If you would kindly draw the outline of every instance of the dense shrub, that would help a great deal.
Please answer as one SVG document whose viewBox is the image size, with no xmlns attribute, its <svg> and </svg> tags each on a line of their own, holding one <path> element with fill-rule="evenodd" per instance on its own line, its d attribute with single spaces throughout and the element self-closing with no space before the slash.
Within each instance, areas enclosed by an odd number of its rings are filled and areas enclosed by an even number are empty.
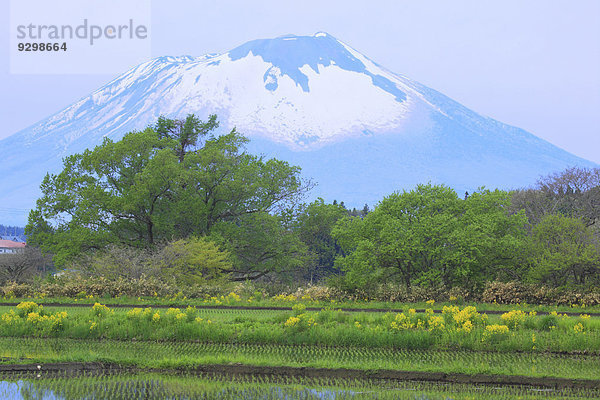
<svg viewBox="0 0 600 400">
<path fill-rule="evenodd" d="M 156 297 L 177 299 L 192 298 L 214 298 L 227 297 L 232 292 L 244 298 L 252 297 L 254 301 L 270 298 L 293 302 L 298 300 L 313 301 L 373 301 L 411 303 L 432 301 L 447 302 L 458 304 L 468 301 L 502 304 L 579 305 L 592 306 L 600 304 L 600 288 L 576 289 L 562 288 L 558 289 L 516 282 L 489 282 L 481 293 L 457 287 L 449 289 L 442 286 L 434 288 L 413 287 L 409 291 L 402 285 L 387 284 L 378 286 L 370 292 L 355 291 L 347 292 L 335 287 L 325 286 L 315 286 L 293 287 L 281 285 L 274 286 L 255 282 L 182 285 L 143 275 L 136 279 L 117 278 L 112 280 L 104 278 L 87 278 L 73 274 L 69 274 L 49 281 L 26 284 L 10 282 L 0 287 L 0 295 L 6 298 L 43 297 L 66 297 L 75 298 L 96 297 Z"/>
<path fill-rule="evenodd" d="M 495 281 L 487 284 L 480 298 L 481 301 L 489 303 L 508 304 L 528 303 L 530 304 L 583 305 L 590 306 L 600 304 L 600 288 L 590 288 L 585 290 L 579 289 L 557 288 L 553 288 L 517 282 L 501 282 Z"/>
</svg>

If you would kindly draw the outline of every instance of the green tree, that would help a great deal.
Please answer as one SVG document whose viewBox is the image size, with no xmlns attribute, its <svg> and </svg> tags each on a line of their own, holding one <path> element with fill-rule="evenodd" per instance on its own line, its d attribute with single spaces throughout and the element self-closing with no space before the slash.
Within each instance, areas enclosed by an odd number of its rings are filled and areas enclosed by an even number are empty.
<svg viewBox="0 0 600 400">
<path fill-rule="evenodd" d="M 529 280 L 542 283 L 547 283 L 557 286 L 569 283 L 584 284 L 594 281 L 598 283 L 598 275 L 600 271 L 600 252 L 591 230 L 580 218 L 568 217 L 559 214 L 545 216 L 532 230 L 532 266 L 528 275 Z"/>
<path fill-rule="evenodd" d="M 326 204 L 322 198 L 318 198 L 317 200 L 307 206 L 300 214 L 298 218 L 298 233 L 301 240 L 308 246 L 308 250 L 311 256 L 307 266 L 310 282 L 315 278 L 319 278 L 335 272 L 334 263 L 336 256 L 341 255 L 341 248 L 332 236 L 332 230 L 337 221 L 347 214 L 347 210 L 336 204 Z"/>
<path fill-rule="evenodd" d="M 466 200 L 460 200 L 453 190 L 444 186 L 420 185 L 410 192 L 395 193 L 383 199 L 376 208 L 363 218 L 344 218 L 335 227 L 333 233 L 347 255 L 336 260 L 336 265 L 347 272 L 350 287 L 356 287 L 376 281 L 381 282 L 397 278 L 409 289 L 412 284 L 479 285 L 497 266 L 513 263 L 514 259 L 510 256 L 522 241 L 525 218 L 522 214 L 510 215 L 506 210 L 509 200 L 505 192 L 482 191 L 471 196 Z"/>
<path fill-rule="evenodd" d="M 194 237 L 187 239 L 180 239 L 170 243 L 161 250 L 160 257 L 164 272 L 170 276 L 173 276 L 179 283 L 188 284 L 195 284 L 204 282 L 210 279 L 222 278 L 232 270 L 233 266 L 231 260 L 231 256 L 228 251 L 222 251 L 216 243 L 204 237 Z"/>
<path fill-rule="evenodd" d="M 293 274 L 305 264 L 307 251 L 306 245 L 300 240 L 296 232 L 289 228 L 281 216 L 273 215 L 266 212 L 258 212 L 244 215 L 234 220 L 220 222 L 215 226 L 213 234 L 220 236 L 223 244 L 234 256 L 233 266 L 227 272 L 231 274 L 232 280 L 237 281 L 254 280 L 273 273 L 278 273 L 280 277 Z"/>
<path fill-rule="evenodd" d="M 299 176 L 300 169 L 275 159 L 266 160 L 246 153 L 243 147 L 247 140 L 234 129 L 229 133 L 215 138 L 211 131 L 218 126 L 215 115 L 204 123 L 191 114 L 183 121 L 160 118 L 155 127 L 150 127 L 141 132 L 127 133 L 121 141 L 114 142 L 106 138 L 101 146 L 65 158 L 63 171 L 56 175 L 47 175 L 41 184 L 42 196 L 38 201 L 36 209 L 31 212 L 27 229 L 30 242 L 55 255 L 55 262 L 60 265 L 86 251 L 102 249 L 109 244 L 151 248 L 156 243 L 192 236 L 207 236 L 218 222 L 234 221 L 244 215 L 268 212 L 274 213 L 299 199 L 311 186 L 310 182 L 303 182 Z"/>
</svg>

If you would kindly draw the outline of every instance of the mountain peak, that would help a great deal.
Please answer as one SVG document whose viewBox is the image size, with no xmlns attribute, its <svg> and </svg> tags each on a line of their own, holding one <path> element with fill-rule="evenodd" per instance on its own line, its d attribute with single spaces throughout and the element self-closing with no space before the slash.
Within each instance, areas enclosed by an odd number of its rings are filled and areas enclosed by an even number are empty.
<svg viewBox="0 0 600 400">
<path fill-rule="evenodd" d="M 370 77 L 373 84 L 395 96 L 397 101 L 401 102 L 406 100 L 406 94 L 387 78 L 368 69 L 364 61 L 369 59 L 325 32 L 318 32 L 312 36 L 285 35 L 272 39 L 259 39 L 248 42 L 232 50 L 228 54 L 229 58 L 233 61 L 252 55 L 261 57 L 264 61 L 273 65 L 264 74 L 265 88 L 274 92 L 278 87 L 278 78 L 285 75 L 291 78 L 305 93 L 310 91 L 308 76 L 301 69 L 307 65 L 316 73 L 320 73 L 319 66 L 328 67 L 333 65 L 347 71 L 362 73 Z"/>
</svg>

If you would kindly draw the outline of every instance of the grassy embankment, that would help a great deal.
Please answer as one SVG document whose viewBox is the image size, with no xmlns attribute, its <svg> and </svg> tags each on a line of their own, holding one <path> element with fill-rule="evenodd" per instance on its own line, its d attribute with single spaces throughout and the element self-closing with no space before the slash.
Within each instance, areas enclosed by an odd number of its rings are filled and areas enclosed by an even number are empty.
<svg viewBox="0 0 600 400">
<path fill-rule="evenodd" d="M 590 306 L 583 304 L 561 305 L 539 305 L 522 303 L 516 304 L 503 304 L 466 302 L 459 299 L 452 301 L 434 303 L 422 302 L 407 303 L 399 302 L 387 302 L 367 300 L 314 300 L 310 296 L 298 297 L 291 295 L 280 295 L 268 297 L 259 294 L 250 296 L 206 296 L 202 298 L 188 298 L 184 295 L 162 296 L 144 296 L 138 297 L 124 296 L 97 296 L 82 294 L 74 298 L 68 297 L 50 297 L 42 296 L 27 298 L 8 296 L 0 297 L 0 303 L 17 304 L 26 301 L 33 301 L 39 304 L 45 304 L 92 305 L 98 302 L 110 306 L 122 305 L 143 306 L 194 306 L 198 307 L 207 306 L 230 307 L 275 307 L 289 310 L 294 304 L 303 303 L 307 308 L 362 309 L 392 310 L 421 309 L 431 308 L 440 312 L 444 306 L 474 306 L 481 312 L 505 312 L 517 309 L 527 312 L 534 311 L 541 313 L 546 313 L 555 311 L 563 313 L 600 313 L 600 305 Z"/>
</svg>

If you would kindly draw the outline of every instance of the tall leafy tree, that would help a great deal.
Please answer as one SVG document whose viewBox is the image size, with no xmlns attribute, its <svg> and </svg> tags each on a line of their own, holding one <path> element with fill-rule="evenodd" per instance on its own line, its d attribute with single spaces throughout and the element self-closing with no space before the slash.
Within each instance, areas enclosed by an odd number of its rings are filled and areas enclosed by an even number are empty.
<svg viewBox="0 0 600 400">
<path fill-rule="evenodd" d="M 509 215 L 507 211 L 508 195 L 503 192 L 482 191 L 471 196 L 466 200 L 461 200 L 453 190 L 445 186 L 419 185 L 413 191 L 392 194 L 383 199 L 375 209 L 363 218 L 343 218 L 334 229 L 333 236 L 338 240 L 347 255 L 336 260 L 336 264 L 347 273 L 350 286 L 359 287 L 374 281 L 400 280 L 408 289 L 414 283 L 443 283 L 447 285 L 460 284 L 466 285 L 481 284 L 493 266 L 514 262 L 513 258 L 505 256 L 517 249 L 522 240 L 525 217 L 521 214 Z"/>
<path fill-rule="evenodd" d="M 307 245 L 311 256 L 308 262 L 308 277 L 311 281 L 315 278 L 321 278 L 336 271 L 334 267 L 334 263 L 336 256 L 341 255 L 342 251 L 337 241 L 332 235 L 332 230 L 338 220 L 347 215 L 347 210 L 336 204 L 326 204 L 321 197 L 305 207 L 298 217 L 297 231 L 301 240 Z"/>
<path fill-rule="evenodd" d="M 30 216 L 27 228 L 31 242 L 56 255 L 55 262 L 61 264 L 87 250 L 100 249 L 111 243 L 140 247 L 152 246 L 156 243 L 193 235 L 206 236 L 218 222 L 233 221 L 246 214 L 274 212 L 292 202 L 296 202 L 311 185 L 299 178 L 300 169 L 278 160 L 268 160 L 245 153 L 243 145 L 248 141 L 234 129 L 229 133 L 215 138 L 212 131 L 218 126 L 215 115 L 205 122 L 190 114 L 185 120 L 159 119 L 157 124 L 142 131 L 127 133 L 121 141 L 114 142 L 107 138 L 99 147 L 65 158 L 63 171 L 56 175 L 47 175 L 41 184 L 42 194 Z"/>
</svg>

